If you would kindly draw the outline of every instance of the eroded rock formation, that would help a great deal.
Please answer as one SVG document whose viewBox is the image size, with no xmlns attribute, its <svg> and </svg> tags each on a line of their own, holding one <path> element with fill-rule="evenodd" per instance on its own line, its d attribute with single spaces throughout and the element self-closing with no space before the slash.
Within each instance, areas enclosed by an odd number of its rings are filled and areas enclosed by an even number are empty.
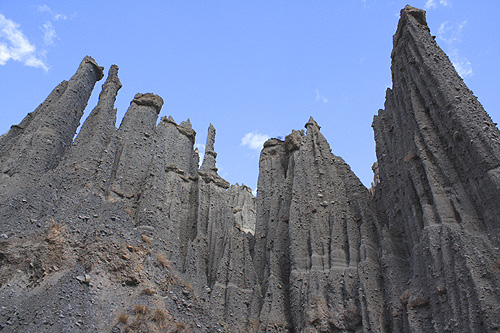
<svg viewBox="0 0 500 333">
<path fill-rule="evenodd" d="M 157 120 L 164 101 L 157 94 L 136 94 L 118 130 L 114 102 L 121 86 L 116 65 L 111 67 L 97 104 L 72 142 L 94 84 L 103 77 L 102 70 L 91 57 L 86 57 L 71 80 L 62 82 L 37 109 L 0 138 L 0 329 L 7 332 L 199 331 L 258 332 L 487 332 L 500 329 L 500 208 L 500 133 L 431 36 L 422 10 L 407 6 L 402 10 L 392 53 L 393 88 L 387 91 L 385 110 L 380 110 L 373 123 L 377 148 L 374 188 L 367 190 L 341 158 L 334 155 L 314 118 L 310 118 L 303 131 L 294 131 L 283 140 L 269 139 L 261 152 L 257 199 L 247 186 L 231 185 L 216 173 L 215 127 L 209 126 L 202 166 L 194 144 L 196 134 L 189 120 L 177 124 L 170 116 Z"/>
<path fill-rule="evenodd" d="M 500 327 L 499 259 L 500 211 L 498 206 L 500 191 L 498 176 L 500 161 L 500 133 L 471 91 L 467 88 L 443 52 L 431 36 L 425 20 L 425 13 L 418 9 L 407 7 L 402 14 L 394 40 L 392 59 L 393 88 L 387 91 L 385 107 L 375 118 L 373 124 L 377 146 L 378 172 L 379 182 L 374 189 L 378 210 L 383 213 L 383 231 L 382 260 L 386 268 L 388 305 L 393 316 L 391 328 L 395 331 L 438 331 L 477 332 Z"/>
</svg>

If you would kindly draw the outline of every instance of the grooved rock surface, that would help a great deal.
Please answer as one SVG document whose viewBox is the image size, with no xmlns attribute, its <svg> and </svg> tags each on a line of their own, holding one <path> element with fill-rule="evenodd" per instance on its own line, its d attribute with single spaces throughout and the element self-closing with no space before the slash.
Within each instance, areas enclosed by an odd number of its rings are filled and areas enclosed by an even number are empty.
<svg viewBox="0 0 500 333">
<path fill-rule="evenodd" d="M 157 119 L 164 102 L 160 97 L 150 93 L 136 95 L 117 130 L 114 104 L 121 85 L 115 64 L 110 69 L 96 106 L 72 141 L 95 83 L 103 77 L 103 70 L 91 57 L 85 57 L 73 78 L 58 85 L 40 106 L 0 138 L 0 331 L 5 332 L 466 332 L 491 332 L 500 330 L 500 132 L 430 35 L 424 11 L 408 6 L 402 10 L 392 53 L 393 88 L 387 91 L 385 107 L 373 120 L 377 154 L 373 187 L 368 191 L 341 158 L 333 154 L 316 121 L 311 116 L 303 131 L 294 131 L 283 140 L 269 139 L 261 152 L 257 198 L 247 186 L 231 185 L 217 174 L 214 126 L 208 128 L 205 156 L 200 168 L 194 132 L 189 119 L 178 124 L 171 116 Z"/>
<path fill-rule="evenodd" d="M 407 7 L 403 10 L 394 41 L 392 60 L 393 89 L 387 91 L 385 107 L 374 119 L 373 125 L 377 147 L 378 171 L 378 183 L 375 188 L 375 196 L 378 209 L 383 215 L 382 260 L 386 268 L 388 305 L 393 316 L 391 327 L 394 331 L 437 331 L 478 332 L 500 328 L 499 258 L 500 214 L 500 187 L 498 175 L 500 160 L 500 133 L 480 104 L 458 75 L 446 56 L 430 36 L 423 10 Z"/>
</svg>

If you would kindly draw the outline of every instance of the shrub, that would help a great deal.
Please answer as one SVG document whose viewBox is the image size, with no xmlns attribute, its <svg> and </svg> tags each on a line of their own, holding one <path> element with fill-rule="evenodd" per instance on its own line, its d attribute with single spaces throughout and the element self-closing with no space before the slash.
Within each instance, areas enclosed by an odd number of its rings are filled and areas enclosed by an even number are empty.
<svg viewBox="0 0 500 333">
<path fill-rule="evenodd" d="M 129 317 L 129 316 L 124 313 L 121 313 L 118 317 L 118 322 L 122 324 L 127 324 Z"/>
</svg>

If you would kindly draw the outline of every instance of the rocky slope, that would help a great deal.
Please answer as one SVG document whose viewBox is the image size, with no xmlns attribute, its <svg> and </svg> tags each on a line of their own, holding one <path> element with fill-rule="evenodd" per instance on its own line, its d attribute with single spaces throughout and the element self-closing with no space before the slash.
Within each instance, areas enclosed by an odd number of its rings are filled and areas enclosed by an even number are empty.
<svg viewBox="0 0 500 333">
<path fill-rule="evenodd" d="M 136 94 L 118 130 L 114 102 L 121 86 L 116 65 L 111 67 L 96 105 L 73 142 L 73 137 L 95 83 L 103 77 L 103 70 L 91 57 L 85 57 L 73 78 L 60 84 L 39 107 L 0 139 L 0 330 L 7 332 L 174 332 L 192 331 L 261 332 L 486 332 L 500 330 L 500 208 L 500 133 L 429 33 L 424 11 L 407 6 L 401 13 L 392 55 L 393 88 L 388 91 L 384 108 L 373 121 L 377 151 L 374 188 L 367 190 L 340 157 L 334 155 L 313 118 L 305 124 L 306 131 L 294 131 L 283 140 L 269 139 L 261 152 L 257 199 L 246 186 L 231 185 L 216 173 L 215 129 L 210 124 L 202 166 L 194 142 L 196 134 L 188 120 L 178 124 L 172 117 L 157 119 L 164 101 L 157 94 Z"/>
</svg>

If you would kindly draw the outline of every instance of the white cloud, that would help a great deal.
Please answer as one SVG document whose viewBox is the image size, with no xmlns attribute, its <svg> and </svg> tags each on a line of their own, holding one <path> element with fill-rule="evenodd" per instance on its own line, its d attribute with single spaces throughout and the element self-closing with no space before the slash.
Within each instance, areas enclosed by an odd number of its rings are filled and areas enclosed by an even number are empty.
<svg viewBox="0 0 500 333">
<path fill-rule="evenodd" d="M 473 75 L 473 71 L 471 63 L 467 58 L 463 57 L 460 56 L 457 49 L 453 49 L 449 54 L 450 60 L 455 68 L 458 74 L 463 78 L 469 77 L 469 76 Z"/>
<path fill-rule="evenodd" d="M 320 102 L 321 100 L 324 103 L 328 103 L 328 99 L 323 95 L 320 95 L 318 89 L 316 89 L 316 101 Z"/>
<path fill-rule="evenodd" d="M 251 133 L 248 133 L 242 138 L 241 143 L 242 146 L 246 146 L 251 149 L 254 150 L 260 151 L 263 147 L 264 142 L 271 138 L 267 135 L 254 132 L 249 132 Z"/>
<path fill-rule="evenodd" d="M 44 4 L 45 5 L 39 5 L 38 8 L 38 12 L 43 13 L 47 12 L 50 13 L 51 11 L 50 7 L 48 5 Z"/>
<path fill-rule="evenodd" d="M 424 9 L 428 10 L 431 9 L 435 9 L 437 6 L 437 4 L 435 0 L 427 0 L 426 4 L 424 5 Z M 447 6 L 451 4 L 450 3 L 448 0 L 439 0 L 439 4 L 443 6 Z"/>
<path fill-rule="evenodd" d="M 0 14 L 0 65 L 5 65 L 10 60 L 19 61 L 30 67 L 41 68 L 48 72 L 48 68 L 42 60 L 37 56 L 36 47 L 29 42 L 28 38 L 24 35 L 20 29 L 20 25 L 11 20 L 7 19 L 4 15 Z"/>
<path fill-rule="evenodd" d="M 54 28 L 54 27 L 50 21 L 47 21 L 41 28 L 44 33 L 43 37 L 45 45 L 53 45 L 54 43 L 54 39 L 58 38 L 57 37 L 57 34 Z"/>
<path fill-rule="evenodd" d="M 449 24 L 449 22 L 443 22 L 440 26 L 437 34 L 438 38 L 448 44 L 448 53 L 450 60 L 454 66 L 458 74 L 463 78 L 473 75 L 473 72 L 471 62 L 466 58 L 459 55 L 457 44 L 461 42 L 462 32 L 468 21 L 462 21 L 464 22 L 453 24 Z M 447 3 L 445 0 L 441 0 L 442 2 Z"/>
<path fill-rule="evenodd" d="M 252 193 L 255 198 L 257 195 L 257 189 L 256 187 L 253 191 L 252 189 Z"/>
<path fill-rule="evenodd" d="M 59 13 L 54 12 L 48 5 L 44 4 L 45 5 L 39 5 L 38 8 L 38 12 L 42 13 L 46 13 L 50 15 L 54 21 L 62 20 L 66 20 L 68 18 L 66 15 Z"/>
<path fill-rule="evenodd" d="M 461 41 L 461 37 L 462 31 L 465 26 L 467 22 L 466 19 L 465 21 L 455 24 L 449 24 L 449 22 L 445 22 L 441 23 L 437 33 L 439 39 L 449 44 L 450 44 Z"/>
<path fill-rule="evenodd" d="M 460 58 L 462 59 L 457 59 L 453 60 L 452 58 L 452 62 L 455 68 L 459 75 L 463 78 L 473 75 L 473 72 L 471 64 L 469 60 L 465 58 Z"/>
<path fill-rule="evenodd" d="M 425 5 L 424 8 L 427 10 L 436 8 L 436 2 L 433 0 L 428 0 Z"/>
</svg>

